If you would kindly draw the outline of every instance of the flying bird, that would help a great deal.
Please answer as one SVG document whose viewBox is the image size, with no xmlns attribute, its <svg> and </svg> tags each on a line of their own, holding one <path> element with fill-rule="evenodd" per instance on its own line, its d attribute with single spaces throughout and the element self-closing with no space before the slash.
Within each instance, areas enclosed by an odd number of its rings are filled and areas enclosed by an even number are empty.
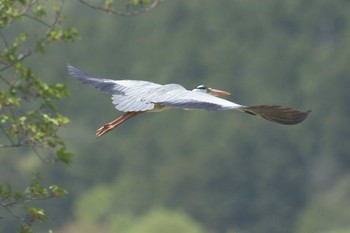
<svg viewBox="0 0 350 233">
<path fill-rule="evenodd" d="M 175 108 L 190 109 L 219 110 L 229 110 L 233 109 L 253 115 L 259 116 L 267 120 L 278 123 L 288 125 L 296 124 L 301 122 L 307 117 L 311 110 L 304 112 L 288 108 L 275 105 L 245 106 L 217 97 L 231 95 L 228 92 L 214 89 L 201 85 L 192 90 L 188 90 L 178 84 L 168 84 L 164 85 L 158 84 L 152 82 L 135 80 L 115 80 L 107 79 L 89 74 L 78 69 L 70 65 L 67 65 L 69 74 L 85 84 L 89 85 L 107 93 L 112 94 L 112 102 L 117 110 L 125 113 L 113 121 L 104 125 L 96 131 L 96 136 L 99 137 L 133 117 L 146 112 L 158 112 Z"/>
</svg>

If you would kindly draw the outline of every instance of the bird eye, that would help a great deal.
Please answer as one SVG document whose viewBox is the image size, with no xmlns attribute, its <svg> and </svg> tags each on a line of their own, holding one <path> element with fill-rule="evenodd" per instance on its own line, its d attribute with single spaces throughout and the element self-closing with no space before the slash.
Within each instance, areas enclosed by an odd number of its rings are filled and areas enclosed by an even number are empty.
<svg viewBox="0 0 350 233">
<path fill-rule="evenodd" d="M 204 90 L 209 89 L 207 87 L 203 85 L 199 85 L 198 87 L 197 85 L 197 89 Z"/>
</svg>

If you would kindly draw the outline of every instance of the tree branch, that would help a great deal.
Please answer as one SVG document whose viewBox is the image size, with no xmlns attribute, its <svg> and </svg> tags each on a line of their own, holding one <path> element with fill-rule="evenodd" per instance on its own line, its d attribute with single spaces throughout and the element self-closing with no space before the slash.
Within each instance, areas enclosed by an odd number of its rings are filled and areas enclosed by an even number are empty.
<svg viewBox="0 0 350 233">
<path fill-rule="evenodd" d="M 61 17 L 62 12 L 64 3 L 64 0 L 61 0 L 61 4 L 58 11 L 56 13 L 52 23 L 50 24 L 44 22 L 31 16 L 27 15 L 25 15 L 25 16 L 42 24 L 50 28 L 45 35 L 40 38 L 36 41 L 40 42 L 36 44 L 39 44 L 43 43 L 45 44 L 49 42 L 49 38 L 51 33 L 57 26 L 60 23 L 59 20 Z M 20 53 L 17 57 L 13 62 L 9 63 L 0 69 L 0 73 L 1 72 L 12 67 L 13 66 L 17 63 L 23 60 L 33 54 L 39 48 L 38 45 L 28 49 L 24 52 Z M 36 1 L 34 0 L 33 0 L 32 3 Z M 25 12 L 22 13 L 25 14 Z"/>
<path fill-rule="evenodd" d="M 16 202 L 8 203 L 4 203 L 0 202 L 0 206 L 4 208 L 11 216 L 19 220 L 20 221 L 25 222 L 26 220 L 26 219 L 19 216 L 13 213 L 10 207 L 13 205 L 17 204 Z"/>
<path fill-rule="evenodd" d="M 124 12 L 106 8 L 100 7 L 89 3 L 84 0 L 79 0 L 81 3 L 93 9 L 103 11 L 107 13 L 108 13 L 121 16 L 127 16 L 125 17 L 137 15 L 141 13 L 147 12 L 153 9 L 157 6 L 162 2 L 165 0 L 154 0 L 151 5 L 142 9 L 131 12 Z"/>
</svg>

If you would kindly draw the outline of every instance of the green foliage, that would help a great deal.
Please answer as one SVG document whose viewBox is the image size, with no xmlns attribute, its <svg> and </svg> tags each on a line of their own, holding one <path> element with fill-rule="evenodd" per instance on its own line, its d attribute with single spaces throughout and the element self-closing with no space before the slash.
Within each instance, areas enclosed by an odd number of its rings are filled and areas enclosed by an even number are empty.
<svg viewBox="0 0 350 233">
<path fill-rule="evenodd" d="M 66 85 L 62 83 L 49 83 L 39 72 L 35 72 L 35 54 L 45 55 L 49 45 L 55 45 L 59 42 L 69 43 L 75 41 L 79 35 L 75 27 L 64 26 L 67 18 L 63 15 L 64 1 L 18 0 L 14 1 L 2 0 L 0 6 L 0 108 L 0 149 L 9 148 L 20 148 L 31 149 L 44 163 L 53 164 L 60 162 L 71 165 L 73 155 L 67 149 L 65 142 L 58 134 L 58 130 L 69 123 L 69 119 L 59 112 L 57 103 L 68 96 Z M 2 207 L 8 211 L 10 215 L 24 223 L 17 231 L 22 232 L 32 232 L 32 223 L 41 222 L 46 222 L 47 218 L 44 209 L 23 205 L 31 199 L 36 200 L 43 200 L 56 197 L 62 197 L 66 195 L 66 191 L 54 184 L 46 188 L 38 181 L 29 184 L 25 192 L 11 192 L 12 183 L 8 185 L 6 190 L 2 186 Z M 22 213 L 15 213 L 16 206 L 23 206 L 26 218 L 19 217 Z M 147 0 L 132 3 L 133 7 L 150 4 Z M 112 7 L 114 1 L 108 0 L 104 2 L 106 11 Z M 39 149 L 48 149 L 54 152 L 41 155 Z M 131 2 L 123 2 L 123 6 L 131 4 Z"/>
<path fill-rule="evenodd" d="M 74 176 L 83 177 L 87 184 L 83 192 L 76 190 L 79 204 L 75 206 L 78 219 L 93 219 L 108 224 L 110 216 L 124 216 L 126 224 L 134 215 L 147 213 L 152 206 L 160 204 L 171 209 L 181 209 L 213 232 L 226 232 L 230 229 L 239 232 L 292 233 L 299 222 L 299 215 L 315 193 L 328 189 L 335 179 L 348 173 L 350 144 L 346 143 L 350 130 L 348 122 L 349 110 L 348 101 L 350 47 L 348 42 L 350 21 L 348 2 L 343 0 L 299 1 L 274 0 L 266 1 L 169 1 L 151 14 L 143 14 L 141 23 L 137 18 L 118 20 L 112 17 L 99 20 L 93 25 L 80 22 L 81 35 L 91 35 L 81 47 L 69 53 L 79 68 L 112 79 L 137 79 L 165 83 L 179 83 L 190 89 L 199 84 L 203 84 L 232 92 L 230 100 L 249 105 L 270 103 L 287 105 L 305 110 L 311 108 L 313 112 L 306 121 L 296 127 L 283 127 L 235 112 L 173 111 L 156 114 L 146 114 L 130 121 L 95 142 L 94 129 L 118 115 L 107 97 L 93 89 L 72 82 L 71 88 L 84 94 L 74 95 L 67 108 L 83 111 L 71 118 L 77 123 L 74 130 L 69 130 L 69 136 L 83 156 L 78 163 L 83 165 L 73 172 Z M 106 198 L 93 198 L 102 181 Z M 77 129 L 86 133 L 87 137 L 81 140 L 75 138 Z M 92 166 L 99 171 L 99 178 L 90 171 Z M 105 45 L 105 49 L 93 49 L 96 44 Z"/>
<path fill-rule="evenodd" d="M 56 160 L 65 162 L 66 163 L 70 161 L 69 154 L 66 150 L 64 143 L 57 134 L 57 129 L 67 124 L 69 120 L 58 112 L 55 106 L 55 102 L 60 100 L 68 95 L 65 85 L 60 83 L 48 84 L 36 77 L 31 68 L 23 63 L 26 57 L 38 52 L 43 52 L 46 45 L 55 41 L 62 41 L 66 42 L 73 41 L 77 34 L 76 30 L 72 28 L 66 29 L 58 27 L 61 20 L 61 11 L 55 11 L 53 23 L 47 23 L 43 20 L 50 20 L 45 18 L 46 14 L 50 7 L 40 3 L 35 3 L 31 1 L 23 1 L 19 4 L 14 1 L 5 1 L 2 10 L 6 11 L 6 17 L 1 18 L 0 25 L 9 30 L 17 26 L 18 18 L 22 19 L 31 20 L 42 26 L 48 28 L 42 37 L 34 34 L 30 36 L 36 38 L 32 45 L 28 45 L 29 41 L 29 32 L 21 32 L 18 36 L 14 36 L 12 44 L 9 38 L 2 34 L 2 42 L 4 46 L 0 53 L 0 59 L 1 63 L 0 67 L 2 87 L 0 94 L 0 103 L 1 115 L 0 128 L 3 134 L 6 135 L 7 143 L 3 137 L 0 143 L 0 147 L 14 147 L 26 145 L 45 147 L 49 147 L 57 150 L 58 155 Z"/>
<path fill-rule="evenodd" d="M 122 207 L 123 204 L 115 202 L 115 196 L 105 187 L 99 187 L 101 188 L 96 188 L 83 197 L 77 206 L 77 215 L 82 223 L 92 226 L 103 225 L 108 225 L 112 232 L 117 232 L 121 231 L 127 233 L 159 233 L 163 232 L 170 233 L 174 232 L 195 233 L 202 233 L 206 232 L 201 225 L 186 214 L 180 211 L 174 211 L 156 207 L 157 208 L 151 208 L 142 214 L 134 212 L 131 209 L 127 210 Z M 111 206 L 117 207 L 114 211 L 108 207 Z"/>
<path fill-rule="evenodd" d="M 48 84 L 35 74 L 30 65 L 26 64 L 26 60 L 34 54 L 45 52 L 47 45 L 59 42 L 73 42 L 78 36 L 76 29 L 72 28 L 64 28 L 60 26 L 63 20 L 62 11 L 62 5 L 52 4 L 45 1 L 24 0 L 16 1 L 9 1 L 5 0 L 0 3 L 0 41 L 1 45 L 0 56 L 0 81 L 1 85 L 0 92 L 0 149 L 27 146 L 32 149 L 42 160 L 52 162 L 62 162 L 69 165 L 72 160 L 72 154 L 68 152 L 65 143 L 57 133 L 58 129 L 66 125 L 70 120 L 57 111 L 56 102 L 68 96 L 68 92 L 65 85 L 61 83 Z M 32 224 L 40 222 L 46 222 L 48 218 L 43 208 L 34 207 L 33 202 L 66 196 L 66 191 L 56 185 L 52 185 L 47 188 L 41 184 L 41 180 L 37 177 L 21 192 L 12 190 L 12 184 L 0 185 L 0 204 L 9 214 L 21 222 L 17 232 L 32 232 Z M 38 154 L 36 148 L 45 148 L 54 150 L 56 155 L 51 161 Z M 16 206 L 22 206 L 22 211 L 16 212 Z"/>
<path fill-rule="evenodd" d="M 348 233 L 350 232 L 350 228 L 346 229 L 342 228 L 338 229 L 337 228 L 327 231 L 323 231 L 319 233 Z"/>
<path fill-rule="evenodd" d="M 312 199 L 306 207 L 301 215 L 297 233 L 320 232 L 346 232 L 345 229 L 350 229 L 350 225 L 349 221 L 350 217 L 350 176 L 346 176 L 337 182 L 335 186 L 326 192 Z"/>
<path fill-rule="evenodd" d="M 180 232 L 187 233 L 205 233 L 205 231 L 200 224 L 199 224 L 190 217 L 184 213 L 175 211 L 171 211 L 166 209 L 160 208 L 156 208 L 151 210 L 143 216 L 139 218 L 132 221 L 131 226 L 123 232 L 128 233 L 176 233 Z M 118 231 L 118 228 L 114 229 Z"/>
<path fill-rule="evenodd" d="M 347 0 L 330 0 L 210 1 L 169 1 L 156 11 L 133 18 L 116 18 L 112 14 L 131 15 L 152 8 L 157 1 L 149 1 L 146 6 L 139 1 L 99 1 L 93 8 L 103 10 L 100 15 L 87 7 L 80 7 L 83 0 L 67 2 L 66 7 L 83 39 L 69 48 L 58 46 L 49 50 L 44 46 L 66 37 L 60 30 L 48 34 L 47 40 L 39 40 L 32 51 L 55 54 L 54 60 L 35 58 L 31 62 L 32 73 L 49 74 L 50 81 L 65 79 L 72 91 L 72 97 L 59 107 L 75 122 L 70 127 L 60 131 L 70 147 L 77 151 L 76 162 L 69 168 L 45 167 L 45 179 L 69 188 L 69 199 L 53 209 L 34 206 L 45 211 L 56 224 L 64 227 L 59 232 L 91 232 L 106 229 L 126 231 L 141 223 L 143 228 L 157 226 L 169 212 L 183 213 L 203 229 L 213 232 L 276 233 L 343 231 L 347 230 L 348 211 L 338 203 L 336 193 L 342 193 L 336 187 L 331 199 L 325 196 L 338 180 L 349 173 L 349 157 L 350 145 L 346 140 L 349 136 L 349 66 L 350 6 Z M 202 84 L 232 92 L 231 100 L 247 105 L 264 104 L 279 104 L 304 109 L 312 108 L 313 112 L 303 124 L 291 127 L 275 125 L 237 112 L 176 111 L 145 115 L 134 119 L 99 139 L 94 136 L 95 129 L 118 115 L 107 96 L 71 80 L 64 67 L 67 62 L 94 74 L 116 79 L 137 79 L 165 83 L 180 83 L 189 89 Z M 3 105 L 23 106 L 27 110 L 41 105 L 1 90 L 4 96 Z M 17 46 L 8 41 L 8 47 L 17 52 L 34 40 L 31 34 L 19 29 Z M 48 124 L 60 128 L 55 111 L 50 109 L 37 117 Z M 151 214 L 157 205 L 167 208 L 159 216 Z M 0 119 L 3 125 L 10 121 L 8 114 L 1 114 Z M 43 14 L 39 8 L 37 17 L 51 17 L 55 12 Z M 5 58 L 11 61 L 19 58 L 8 53 Z M 0 163 L 0 171 L 8 171 L 5 163 Z M 65 231 L 71 224 L 78 227 L 71 231 Z M 38 134 L 34 139 L 46 143 Z M 187 222 L 186 218 L 181 218 L 178 225 Z M 144 220 L 151 216 L 158 221 Z M 61 153 L 64 161 L 67 153 Z M 98 1 L 84 1 L 92 4 Z M 16 18 L 23 21 L 25 17 Z"/>
<path fill-rule="evenodd" d="M 88 0 L 78 0 L 82 3 L 90 7 L 91 8 L 104 11 L 107 13 L 123 16 L 126 16 L 137 15 L 143 12 L 149 11 L 156 7 L 162 0 L 104 0 L 100 5 L 95 3 L 95 2 Z"/>
<path fill-rule="evenodd" d="M 12 216 L 16 218 L 22 223 L 18 228 L 18 232 L 22 233 L 27 232 L 32 232 L 31 227 L 34 223 L 41 222 L 45 222 L 48 220 L 48 216 L 45 213 L 44 209 L 35 207 L 35 201 L 44 201 L 50 199 L 62 197 L 66 196 L 67 192 L 66 190 L 61 188 L 56 185 L 51 186 L 47 188 L 42 185 L 40 175 L 35 175 L 30 185 L 23 191 L 14 191 L 11 184 L 0 185 L 0 207 L 6 209 L 8 213 Z M 13 207 L 17 206 L 22 205 L 22 211 L 14 212 Z"/>
<path fill-rule="evenodd" d="M 129 3 L 135 6 L 142 5 L 146 5 L 150 3 L 150 0 L 130 0 Z"/>
<path fill-rule="evenodd" d="M 92 190 L 88 194 L 83 196 L 77 204 L 77 208 L 76 212 L 79 217 L 80 221 L 88 225 L 93 224 L 101 223 L 110 213 L 106 212 L 111 205 L 111 201 L 114 200 L 115 195 L 111 192 L 105 187 L 101 186 L 96 187 Z"/>
</svg>

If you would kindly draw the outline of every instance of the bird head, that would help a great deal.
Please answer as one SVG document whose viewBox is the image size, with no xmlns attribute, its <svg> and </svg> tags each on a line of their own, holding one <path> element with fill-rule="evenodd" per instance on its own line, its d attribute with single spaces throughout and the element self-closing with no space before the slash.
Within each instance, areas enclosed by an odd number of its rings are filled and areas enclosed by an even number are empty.
<svg viewBox="0 0 350 233">
<path fill-rule="evenodd" d="M 207 87 L 203 85 L 200 85 L 198 86 L 194 89 L 191 91 L 197 92 L 201 92 L 209 94 L 215 96 L 225 96 L 230 95 L 230 93 L 225 91 L 215 89 Z"/>
</svg>

